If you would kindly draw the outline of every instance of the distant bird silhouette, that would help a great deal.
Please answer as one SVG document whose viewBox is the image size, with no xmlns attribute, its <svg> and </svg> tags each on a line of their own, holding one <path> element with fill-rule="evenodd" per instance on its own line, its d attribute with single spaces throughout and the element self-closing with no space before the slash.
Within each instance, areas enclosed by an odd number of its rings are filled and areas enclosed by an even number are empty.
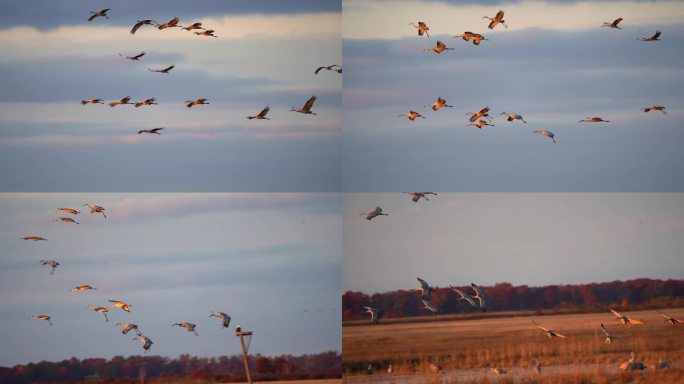
<svg viewBox="0 0 684 384">
<path fill-rule="evenodd" d="M 185 27 L 182 27 L 182 29 L 189 31 L 196 29 L 200 29 L 204 30 L 205 28 L 202 27 L 202 23 L 201 22 L 197 22 L 195 23 L 194 23 Z"/>
<path fill-rule="evenodd" d="M 423 116 L 418 112 L 412 110 L 407 114 L 401 114 L 397 116 L 400 117 L 405 117 L 412 121 L 419 117 L 425 119 L 425 117 Z"/>
<path fill-rule="evenodd" d="M 157 27 L 160 25 L 156 22 L 150 19 L 143 19 L 145 20 L 140 20 L 134 25 L 130 31 L 131 34 L 135 34 L 137 30 L 143 26 L 144 25 L 151 25 Z"/>
<path fill-rule="evenodd" d="M 54 218 L 53 222 L 62 222 L 80 224 L 73 219 L 68 217 L 60 217 L 55 219 Z"/>
<path fill-rule="evenodd" d="M 476 299 L 479 301 L 479 305 L 480 309 L 483 313 L 487 311 L 489 306 L 487 297 L 484 292 L 482 288 L 473 283 L 471 283 L 471 288 L 474 290 L 475 294 L 472 299 Z"/>
<path fill-rule="evenodd" d="M 538 324 L 534 320 L 531 322 L 539 328 L 542 329 L 549 338 L 555 338 L 553 337 L 560 338 L 567 338 L 567 336 L 565 336 L 553 330 L 549 329 L 548 329 Z"/>
<path fill-rule="evenodd" d="M 536 134 L 545 137 L 549 137 L 555 143 L 556 143 L 555 138 L 555 134 L 552 132 L 545 130 L 536 130 L 538 131 L 533 131 L 533 134 Z"/>
<path fill-rule="evenodd" d="M 70 292 L 82 291 L 93 290 L 97 290 L 97 289 L 89 285 L 79 285 L 81 286 L 77 286 L 71 289 L 70 288 Z"/>
<path fill-rule="evenodd" d="M 157 27 L 160 31 L 161 30 L 174 27 L 179 27 L 181 26 L 177 25 L 179 21 L 180 21 L 178 17 L 174 17 L 173 19 L 163 24 L 158 24 Z"/>
<path fill-rule="evenodd" d="M 643 41 L 660 41 L 660 39 L 661 31 L 656 31 L 656 32 L 653 36 L 646 38 L 647 37 L 638 38 L 638 40 Z"/>
<path fill-rule="evenodd" d="M 417 25 L 414 23 L 412 22 L 408 24 L 413 26 L 418 29 L 417 30 L 418 35 L 421 36 L 424 34 L 428 37 L 429 37 L 429 32 L 428 34 L 429 28 L 424 22 L 420 21 L 419 21 Z"/>
<path fill-rule="evenodd" d="M 102 213 L 104 218 L 106 219 L 106 216 L 104 212 L 106 210 L 103 207 L 95 205 L 91 205 L 86 203 L 82 206 L 87 206 L 90 210 L 90 212 L 91 214 L 96 213 Z"/>
<path fill-rule="evenodd" d="M 21 239 L 19 240 L 31 241 L 35 241 L 33 242 L 40 241 L 47 241 L 47 239 L 42 237 L 36 236 L 30 236 L 26 237 L 19 238 Z"/>
<path fill-rule="evenodd" d="M 290 111 L 294 111 L 299 113 L 316 115 L 316 113 L 311 112 L 311 108 L 312 108 L 317 97 L 315 96 L 311 96 L 313 97 L 309 98 L 301 109 L 298 109 L 292 106 Z"/>
<path fill-rule="evenodd" d="M 143 51 L 143 52 L 133 56 L 126 56 L 120 53 L 119 52 L 119 56 L 125 57 L 127 59 L 137 61 L 147 53 Z"/>
<path fill-rule="evenodd" d="M 662 315 L 665 319 L 665 321 L 669 322 L 671 325 L 684 324 L 684 321 L 677 319 L 664 313 L 659 310 L 656 310 L 658 313 Z"/>
<path fill-rule="evenodd" d="M 71 208 L 59 208 L 55 211 L 58 213 L 66 213 L 76 215 L 78 215 L 80 212 L 75 209 Z"/>
<path fill-rule="evenodd" d="M 207 100 L 206 98 L 197 98 L 199 99 L 191 100 L 186 100 L 185 102 L 187 107 L 190 108 L 196 105 L 205 105 L 210 104 Z"/>
<path fill-rule="evenodd" d="M 657 106 L 653 105 L 651 106 L 650 106 L 642 108 L 642 109 L 645 113 L 656 110 L 656 111 L 660 111 L 664 114 L 668 114 L 667 113 L 664 106 Z"/>
<path fill-rule="evenodd" d="M 43 265 L 47 265 L 51 267 L 50 275 L 54 275 L 54 273 L 56 269 L 60 264 L 60 263 L 54 260 L 48 259 L 44 259 L 39 262 Z"/>
<path fill-rule="evenodd" d="M 160 131 L 164 129 L 163 127 L 157 127 L 159 128 L 145 129 L 138 131 L 138 134 L 146 133 L 153 134 L 161 135 Z"/>
<path fill-rule="evenodd" d="M 228 328 L 231 320 L 231 317 L 225 313 L 218 311 L 212 311 L 209 317 L 216 317 L 220 319 L 221 321 L 221 327 L 224 328 Z"/>
<path fill-rule="evenodd" d="M 443 51 L 448 50 L 454 50 L 454 48 L 447 48 L 445 44 L 441 41 L 437 41 L 436 46 L 432 48 L 428 48 L 423 50 L 424 51 L 432 51 L 438 54 L 441 54 Z"/>
<path fill-rule="evenodd" d="M 477 33 L 469 32 L 471 31 L 466 31 L 461 35 L 457 35 L 452 37 L 452 39 L 454 39 L 459 37 L 463 39 L 463 40 L 467 42 L 471 40 L 472 39 L 473 40 L 473 44 L 477 46 L 481 44 L 479 43 L 484 40 L 488 40 L 482 35 Z"/>
<path fill-rule="evenodd" d="M 372 324 L 378 324 L 379 322 L 379 309 L 371 307 L 365 306 L 364 305 L 364 310 L 365 308 L 367 314 L 368 312 L 371 316 Z"/>
<path fill-rule="evenodd" d="M 339 73 L 342 73 L 342 68 L 340 65 L 334 64 L 332 65 L 326 66 L 322 66 L 317 68 L 314 73 L 317 74 L 322 70 L 325 69 L 329 71 L 335 71 Z"/>
<path fill-rule="evenodd" d="M 156 98 L 149 98 L 142 101 L 138 102 L 137 102 L 133 105 L 137 108 L 142 106 L 151 105 L 158 105 L 158 103 L 156 103 Z"/>
<path fill-rule="evenodd" d="M 143 349 L 145 350 L 144 354 L 145 353 L 149 350 L 153 343 L 151 339 L 145 336 L 141 335 L 132 339 L 133 340 L 139 340 L 143 347 Z"/>
<path fill-rule="evenodd" d="M 403 192 L 410 195 L 413 202 L 417 202 L 422 198 L 427 201 L 430 199 L 426 196 L 429 195 L 437 195 L 437 193 L 431 192 Z"/>
<path fill-rule="evenodd" d="M 384 213 L 383 212 L 382 208 L 378 206 L 374 210 L 364 213 L 359 214 L 362 216 L 365 216 L 367 220 L 371 220 L 376 217 L 381 216 L 388 216 L 388 214 Z"/>
<path fill-rule="evenodd" d="M 436 102 L 432 104 L 425 105 L 425 108 L 431 107 L 433 109 L 432 110 L 436 111 L 442 108 L 443 107 L 453 107 L 452 105 L 448 105 L 446 104 L 446 100 L 441 97 L 438 97 L 437 102 Z"/>
<path fill-rule="evenodd" d="M 469 112 L 465 114 L 467 115 L 465 116 L 471 115 L 470 119 L 468 120 L 472 123 L 479 119 L 484 118 L 485 118 L 491 121 L 492 120 L 491 116 L 488 115 L 490 109 L 489 107 L 485 107 L 476 113 Z"/>
<path fill-rule="evenodd" d="M 104 104 L 104 103 L 103 99 L 91 99 L 87 100 L 82 100 L 81 103 L 82 105 L 93 104 Z"/>
<path fill-rule="evenodd" d="M 135 330 L 136 334 L 140 337 L 142 335 L 137 324 L 126 323 L 122 323 L 120 322 L 116 324 L 116 326 L 120 326 L 122 329 L 121 333 L 125 335 L 131 330 Z"/>
<path fill-rule="evenodd" d="M 524 123 L 526 124 L 526 122 L 523 118 L 523 117 L 517 114 L 511 113 L 502 112 L 501 115 L 506 115 L 507 117 L 507 121 L 511 122 L 515 120 L 520 120 Z"/>
<path fill-rule="evenodd" d="M 479 120 L 476 122 L 467 124 L 467 126 L 475 126 L 480 129 L 485 126 L 496 126 L 493 124 L 486 123 L 488 122 L 484 120 Z"/>
<path fill-rule="evenodd" d="M 175 65 L 171 65 L 167 67 L 162 69 L 156 69 L 148 68 L 149 71 L 154 72 L 168 74 L 174 67 L 175 69 Z"/>
<path fill-rule="evenodd" d="M 605 336 L 606 337 L 605 342 L 607 344 L 611 344 L 614 339 L 618 339 L 622 337 L 615 336 L 610 334 L 603 324 L 602 322 L 600 325 L 601 329 Z"/>
<path fill-rule="evenodd" d="M 603 122 L 611 122 L 600 117 L 585 117 L 587 118 L 577 121 L 580 122 L 594 123 Z"/>
<path fill-rule="evenodd" d="M 107 300 L 112 303 L 114 303 L 110 305 L 110 308 L 116 307 L 120 308 L 125 311 L 130 313 L 130 307 L 133 305 L 130 305 L 118 300 Z"/>
<path fill-rule="evenodd" d="M 619 19 L 615 19 L 612 23 L 607 22 L 603 22 L 602 28 L 603 27 L 607 27 L 615 29 L 622 29 L 617 25 L 624 19 L 622 18 L 617 18 Z"/>
<path fill-rule="evenodd" d="M 108 322 L 109 322 L 107 314 L 107 312 L 109 312 L 107 308 L 103 307 L 98 307 L 90 305 L 87 308 L 91 309 L 97 312 L 102 313 L 107 323 Z"/>
<path fill-rule="evenodd" d="M 103 9 L 97 12 L 91 11 L 91 15 L 88 19 L 88 21 L 91 21 L 98 17 L 104 17 L 108 19 L 107 13 L 110 9 L 108 7 L 107 9 Z"/>
<path fill-rule="evenodd" d="M 195 35 L 201 36 L 214 37 L 218 37 L 213 33 L 216 31 L 212 30 L 205 30 L 201 32 L 194 32 Z"/>
<path fill-rule="evenodd" d="M 610 310 L 617 318 L 623 325 L 640 325 L 644 324 L 644 321 L 631 318 L 621 314 L 614 310 L 614 309 L 610 308 Z"/>
<path fill-rule="evenodd" d="M 491 21 L 488 26 L 489 29 L 494 29 L 500 22 L 505 28 L 509 28 L 508 27 L 505 23 L 504 16 L 504 12 L 503 10 L 499 10 L 495 17 L 493 18 L 486 16 L 482 18 L 487 19 L 491 20 Z"/>
<path fill-rule="evenodd" d="M 131 105 L 135 103 L 129 102 L 132 99 L 130 98 L 132 97 L 128 96 L 116 101 L 109 103 L 110 108 L 111 107 L 115 107 L 119 105 L 131 104 Z"/>
<path fill-rule="evenodd" d="M 198 334 L 196 330 L 195 331 L 196 326 L 197 325 L 192 323 L 186 322 L 182 322 L 184 323 L 175 323 L 171 325 L 174 326 L 178 326 L 182 328 L 185 328 L 188 332 L 192 332 L 196 335 L 194 336 L 198 336 Z"/>
<path fill-rule="evenodd" d="M 254 116 L 247 116 L 246 118 L 251 120 L 252 119 L 263 119 L 270 120 L 270 119 L 266 117 L 267 113 L 269 112 L 270 108 L 269 106 L 266 106 L 263 110 L 256 115 Z"/>
<path fill-rule="evenodd" d="M 36 315 L 34 316 L 28 316 L 28 319 L 35 319 L 47 321 L 51 327 L 53 325 L 51 321 L 51 316 L 43 315 Z"/>
</svg>

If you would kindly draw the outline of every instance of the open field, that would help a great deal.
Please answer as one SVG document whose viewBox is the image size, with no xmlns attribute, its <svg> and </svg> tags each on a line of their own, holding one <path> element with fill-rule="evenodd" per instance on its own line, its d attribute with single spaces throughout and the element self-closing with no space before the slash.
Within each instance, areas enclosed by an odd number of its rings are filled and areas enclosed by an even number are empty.
<svg viewBox="0 0 684 384">
<path fill-rule="evenodd" d="M 542 376 L 544 382 L 601 382 L 623 378 L 630 382 L 684 383 L 684 325 L 671 326 L 655 311 L 627 312 L 628 317 L 645 320 L 645 325 L 623 326 L 610 312 L 605 313 L 518 317 L 418 323 L 402 323 L 343 327 L 343 369 L 345 382 L 382 382 L 405 383 L 440 382 L 485 382 L 497 379 L 514 382 L 537 382 Z M 672 361 L 673 367 L 657 372 L 652 366 L 642 372 L 620 372 L 616 365 L 628 359 L 633 350 L 637 360 L 650 366 L 661 360 Z M 533 320 L 568 337 L 566 339 L 550 338 L 532 324 Z M 603 322 L 611 334 L 624 337 L 607 344 L 599 326 Z M 677 318 L 684 318 L 684 308 L 664 311 Z M 488 370 L 495 367 L 508 369 L 508 374 L 498 376 Z M 535 373 L 534 366 L 537 361 L 543 366 L 541 375 Z M 375 375 L 366 375 L 369 363 L 375 368 Z M 432 372 L 432 364 L 442 366 L 438 373 Z M 391 363 L 393 371 L 391 376 L 385 373 Z"/>
</svg>

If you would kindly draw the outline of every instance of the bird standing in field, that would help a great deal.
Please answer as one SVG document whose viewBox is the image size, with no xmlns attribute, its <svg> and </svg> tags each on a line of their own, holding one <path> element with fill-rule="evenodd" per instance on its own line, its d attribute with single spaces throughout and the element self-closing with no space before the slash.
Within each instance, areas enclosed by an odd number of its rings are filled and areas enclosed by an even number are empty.
<svg viewBox="0 0 684 384">
<path fill-rule="evenodd" d="M 476 295 L 472 296 L 474 299 L 478 299 L 479 303 L 480 310 L 483 312 L 486 312 L 488 308 L 488 300 L 482 288 L 473 283 L 471 283 L 471 287 L 474 291 Z"/>
<path fill-rule="evenodd" d="M 158 27 L 158 23 L 150 19 L 143 19 L 145 20 L 141 20 L 137 21 L 130 31 L 131 34 L 135 34 L 138 29 L 144 25 L 151 25 L 157 27 Z"/>
<path fill-rule="evenodd" d="M 174 67 L 175 69 L 175 65 L 171 65 L 167 67 L 162 69 L 156 69 L 148 68 L 149 71 L 154 72 L 168 74 Z"/>
<path fill-rule="evenodd" d="M 36 315 L 34 316 L 29 316 L 28 319 L 35 319 L 47 321 L 51 327 L 53 325 L 51 321 L 51 316 L 43 315 Z"/>
<path fill-rule="evenodd" d="M 90 305 L 87 308 L 91 309 L 97 312 L 102 313 L 107 323 L 108 322 L 109 322 L 107 314 L 107 312 L 109 312 L 107 308 L 103 307 L 98 307 Z"/>
<path fill-rule="evenodd" d="M 54 260 L 48 259 L 44 259 L 39 262 L 43 265 L 47 265 L 51 267 L 50 275 L 54 275 L 54 273 L 56 269 L 60 264 L 60 263 Z"/>
<path fill-rule="evenodd" d="M 263 119 L 270 120 L 270 119 L 266 117 L 267 113 L 269 112 L 270 108 L 269 106 L 266 106 L 263 110 L 256 115 L 254 116 L 247 116 L 246 118 L 251 120 L 252 119 Z"/>
<path fill-rule="evenodd" d="M 517 114 L 511 113 L 502 112 L 501 115 L 506 115 L 507 117 L 507 121 L 511 122 L 515 120 L 519 120 L 526 124 L 526 122 L 523 118 L 523 117 Z"/>
<path fill-rule="evenodd" d="M 137 324 L 126 323 L 122 323 L 120 322 L 116 324 L 116 326 L 120 326 L 122 329 L 122 334 L 126 335 L 129 331 L 134 330 L 138 336 L 142 335 Z"/>
<path fill-rule="evenodd" d="M 205 30 L 201 32 L 194 32 L 194 34 L 199 36 L 214 37 L 218 37 L 213 33 L 216 31 L 212 30 Z"/>
<path fill-rule="evenodd" d="M 442 108 L 443 107 L 453 107 L 452 105 L 448 105 L 446 104 L 446 100 L 440 97 L 439 96 L 436 103 L 425 105 L 425 108 L 431 107 L 433 109 L 432 110 L 436 111 Z"/>
<path fill-rule="evenodd" d="M 104 212 L 106 210 L 103 207 L 95 205 L 91 205 L 86 203 L 82 206 L 87 206 L 90 210 L 90 212 L 91 214 L 96 213 L 102 213 L 104 218 L 106 219 L 106 216 Z"/>
<path fill-rule="evenodd" d="M 438 54 L 441 54 L 443 51 L 448 50 L 454 50 L 454 48 L 447 48 L 445 44 L 441 41 L 437 41 L 436 46 L 432 48 L 427 48 L 422 51 L 428 52 L 426 51 L 432 51 Z"/>
<path fill-rule="evenodd" d="M 97 289 L 89 285 L 80 285 L 71 289 L 70 292 L 84 291 L 91 290 L 97 290 Z"/>
<path fill-rule="evenodd" d="M 317 68 L 314 73 L 317 74 L 322 70 L 325 69 L 329 71 L 335 71 L 339 73 L 342 73 L 342 68 L 340 65 L 334 64 L 333 65 L 327 66 L 322 66 Z"/>
<path fill-rule="evenodd" d="M 114 303 L 110 305 L 111 308 L 116 307 L 120 308 L 125 311 L 130 313 L 130 307 L 133 305 L 130 305 L 118 300 L 107 300 L 112 303 Z"/>
<path fill-rule="evenodd" d="M 641 109 L 646 113 L 656 110 L 656 111 L 660 111 L 664 114 L 668 114 L 667 113 L 664 106 L 659 106 L 651 105 L 653 106 L 648 106 Z"/>
<path fill-rule="evenodd" d="M 142 101 L 138 102 L 137 102 L 133 105 L 137 108 L 148 105 L 158 105 L 157 101 L 156 103 L 156 98 L 149 98 Z"/>
<path fill-rule="evenodd" d="M 301 109 L 296 108 L 292 106 L 290 111 L 293 111 L 304 114 L 309 114 L 316 115 L 316 113 L 312 112 L 311 111 L 311 107 L 312 108 L 317 97 L 313 96 L 309 98 Z"/>
<path fill-rule="evenodd" d="M 463 40 L 467 42 L 471 40 L 472 39 L 474 45 L 479 46 L 481 41 L 485 40 L 489 40 L 482 35 L 477 33 L 469 32 L 471 31 L 466 31 L 461 35 L 457 35 L 452 37 L 452 39 L 458 38 L 459 37 L 463 39 Z"/>
<path fill-rule="evenodd" d="M 401 114 L 397 116 L 400 117 L 405 117 L 412 121 L 419 117 L 425 119 L 425 117 L 423 116 L 418 112 L 412 110 L 407 114 Z"/>
<path fill-rule="evenodd" d="M 431 192 L 403 192 L 410 195 L 413 202 L 417 202 L 422 198 L 427 201 L 430 199 L 426 196 L 428 195 L 437 195 L 437 193 Z"/>
<path fill-rule="evenodd" d="M 134 340 L 139 340 L 142 345 L 145 352 L 143 353 L 145 353 L 149 350 L 153 343 L 151 339 L 145 336 L 141 335 L 131 339 Z"/>
<path fill-rule="evenodd" d="M 493 18 L 486 16 L 483 17 L 483 19 L 487 19 L 491 20 L 491 21 L 488 26 L 489 29 L 494 29 L 500 22 L 505 28 L 509 28 L 508 27 L 505 23 L 504 16 L 504 12 L 503 10 L 499 10 L 495 17 Z"/>
<path fill-rule="evenodd" d="M 412 22 L 408 24 L 414 26 L 417 30 L 418 36 L 422 36 L 424 33 L 428 38 L 429 36 L 429 27 L 424 22 L 420 21 L 419 21 L 417 25 Z"/>
<path fill-rule="evenodd" d="M 592 123 L 605 122 L 611 122 L 600 117 L 585 117 L 587 118 L 577 121 L 580 122 Z"/>
<path fill-rule="evenodd" d="M 138 60 L 147 53 L 144 51 L 134 56 L 126 56 L 120 53 L 119 52 L 119 56 L 125 57 L 127 59 L 135 61 L 140 61 Z"/>
<path fill-rule="evenodd" d="M 138 134 L 146 133 L 153 134 L 161 135 L 160 131 L 164 129 L 163 127 L 157 127 L 159 128 L 145 129 L 138 131 Z"/>
<path fill-rule="evenodd" d="M 69 214 L 78 215 L 80 212 L 75 209 L 71 208 L 57 208 L 56 213 L 65 213 Z"/>
<path fill-rule="evenodd" d="M 184 323 L 175 323 L 171 325 L 174 326 L 178 326 L 182 328 L 185 328 L 188 332 L 192 332 L 196 335 L 194 336 L 198 336 L 198 334 L 196 330 L 195 331 L 196 326 L 197 325 L 192 323 L 186 322 L 182 322 Z"/>
<path fill-rule="evenodd" d="M 109 12 L 110 10 L 108 7 L 107 9 L 103 9 L 99 11 L 95 12 L 96 11 L 90 11 L 91 15 L 88 19 L 88 21 L 91 21 L 98 17 L 104 17 L 108 19 L 109 19 L 109 16 L 107 14 L 108 10 Z"/>
<path fill-rule="evenodd" d="M 669 322 L 671 325 L 684 324 L 684 321 L 677 319 L 664 313 L 659 310 L 656 310 L 658 313 L 662 315 L 665 319 L 665 321 Z"/>
<path fill-rule="evenodd" d="M 567 337 L 553 330 L 549 329 L 546 328 L 540 325 L 533 320 L 532 323 L 544 331 L 549 338 L 555 338 L 553 337 L 561 338 L 565 338 Z"/>
<path fill-rule="evenodd" d="M 490 107 L 485 107 L 476 113 L 469 112 L 465 114 L 467 115 L 465 116 L 471 116 L 468 120 L 472 123 L 479 119 L 484 118 L 488 119 L 490 121 L 492 120 L 491 116 L 489 116 Z"/>
<path fill-rule="evenodd" d="M 368 312 L 371 316 L 372 324 L 378 324 L 379 322 L 379 309 L 371 307 L 365 306 L 364 305 L 364 310 L 365 308 L 367 314 Z"/>
<path fill-rule="evenodd" d="M 479 120 L 476 122 L 467 124 L 467 126 L 475 126 L 480 129 L 485 126 L 496 126 L 493 124 L 489 124 L 487 121 L 483 120 Z"/>
<path fill-rule="evenodd" d="M 73 219 L 68 217 L 60 217 L 55 219 L 54 218 L 53 222 L 62 222 L 80 224 Z"/>
<path fill-rule="evenodd" d="M 371 220 L 376 217 L 381 216 L 388 216 L 388 214 L 387 213 L 383 213 L 383 211 L 381 207 L 377 206 L 374 210 L 364 213 L 359 214 L 362 216 L 365 216 L 367 220 Z"/>
<path fill-rule="evenodd" d="M 603 324 L 602 322 L 600 325 L 602 331 L 606 338 L 605 341 L 606 344 L 611 344 L 614 339 L 618 339 L 622 337 L 615 336 L 610 334 Z"/>
<path fill-rule="evenodd" d="M 109 103 L 110 108 L 111 107 L 115 107 L 119 105 L 131 104 L 135 104 L 131 102 L 128 102 L 132 99 L 130 98 L 132 97 L 128 96 L 116 101 Z"/>
<path fill-rule="evenodd" d="M 638 40 L 643 41 L 660 41 L 660 39 L 661 31 L 656 31 L 656 32 L 653 36 L 649 37 L 646 37 L 638 38 Z"/>
<path fill-rule="evenodd" d="M 644 324 L 644 321 L 642 320 L 633 319 L 621 314 L 614 310 L 614 309 L 610 308 L 610 310 L 617 318 L 624 325 L 640 325 Z"/>
<path fill-rule="evenodd" d="M 19 240 L 31 241 L 35 241 L 33 242 L 40 241 L 47 241 L 47 239 L 42 237 L 36 236 L 30 236 L 26 237 L 19 238 L 21 239 Z"/>
<path fill-rule="evenodd" d="M 161 30 L 174 27 L 180 27 L 178 24 L 180 20 L 179 19 L 178 17 L 174 17 L 173 19 L 163 24 L 158 24 L 157 27 L 160 31 Z"/>
<path fill-rule="evenodd" d="M 218 311 L 212 311 L 209 317 L 216 317 L 220 319 L 221 321 L 221 327 L 224 328 L 228 328 L 231 320 L 231 317 L 225 313 Z"/>
<path fill-rule="evenodd" d="M 199 99 L 191 100 L 186 100 L 186 105 L 189 109 L 190 108 L 196 105 L 204 105 L 211 104 L 204 98 L 197 98 Z"/>
<path fill-rule="evenodd" d="M 611 22 L 603 22 L 603 23 L 602 27 L 606 27 L 614 29 L 621 29 L 618 25 L 622 20 L 623 22 L 623 18 L 618 18 Z"/>
<path fill-rule="evenodd" d="M 538 131 L 533 131 L 533 134 L 536 134 L 545 137 L 549 137 L 554 143 L 554 144 L 556 143 L 555 138 L 555 134 L 552 132 L 545 130 L 536 130 Z"/>
<path fill-rule="evenodd" d="M 630 353 L 631 357 L 630 359 L 622 363 L 618 366 L 619 369 L 625 371 L 629 371 L 642 370 L 646 369 L 646 365 L 644 363 L 636 361 L 635 356 L 633 352 Z"/>
<path fill-rule="evenodd" d="M 104 104 L 104 103 L 103 99 L 90 99 L 86 100 L 82 100 L 81 103 L 82 105 L 95 104 Z"/>
</svg>

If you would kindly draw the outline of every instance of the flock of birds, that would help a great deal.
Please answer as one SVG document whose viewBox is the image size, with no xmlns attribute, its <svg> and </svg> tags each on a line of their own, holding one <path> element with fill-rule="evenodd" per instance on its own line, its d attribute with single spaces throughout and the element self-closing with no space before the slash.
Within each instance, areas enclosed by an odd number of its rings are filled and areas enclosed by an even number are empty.
<svg viewBox="0 0 684 384">
<path fill-rule="evenodd" d="M 129 32 L 134 35 L 142 26 L 150 26 L 159 30 L 177 28 L 191 32 L 197 30 L 194 34 L 200 36 L 217 37 L 214 30 L 204 28 L 201 22 L 195 22 L 185 26 L 179 25 L 180 21 L 179 17 L 175 17 L 166 23 L 159 23 L 151 19 L 138 20 Z M 158 105 L 156 98 L 148 98 L 140 101 L 134 102 L 131 96 L 126 97 L 113 101 L 107 104 L 112 108 L 120 105 L 132 105 L 136 108 L 153 105 Z M 311 115 L 316 115 L 312 110 L 316 97 L 312 95 L 301 108 L 292 107 L 290 111 Z M 92 21 L 99 17 L 109 19 L 108 13 L 111 9 L 108 8 L 97 11 L 92 11 L 88 21 Z M 336 72 L 342 74 L 342 66 L 334 64 L 332 65 L 318 67 L 314 72 L 316 75 L 323 70 Z M 185 105 L 189 108 L 200 105 L 206 105 L 210 104 L 207 98 L 199 98 L 192 100 L 186 100 Z M 271 107 L 267 106 L 258 114 L 253 116 L 247 116 L 246 119 L 271 120 L 265 116 L 269 111 Z M 165 129 L 163 126 L 149 129 L 140 129 L 137 134 L 152 134 L 161 135 L 161 131 Z M 147 53 L 143 51 L 134 55 L 126 55 L 119 52 L 119 56 L 132 61 L 139 61 Z M 169 74 L 175 67 L 175 65 L 170 65 L 164 68 L 147 68 L 151 72 Z M 104 99 L 98 98 L 92 99 L 85 99 L 81 101 L 81 105 L 86 105 L 105 104 Z"/>
<path fill-rule="evenodd" d="M 450 285 L 450 289 L 457 295 L 459 301 L 464 301 L 477 310 L 485 312 L 489 309 L 490 301 L 483 288 L 471 282 L 470 287 L 473 291 L 472 295 L 457 287 Z M 430 294 L 434 290 L 425 279 L 417 277 L 418 288 L 410 291 L 419 291 L 423 309 L 435 314 L 440 311 L 430 300 Z M 640 325 L 645 324 L 644 320 L 632 318 L 617 312 L 614 308 L 609 308 L 611 313 L 625 326 Z M 380 308 L 371 305 L 363 307 L 365 313 L 369 314 L 372 326 L 379 324 L 382 314 Z M 633 352 L 631 359 L 619 365 L 619 369 L 629 371 L 646 369 L 647 365 L 634 360 Z M 568 337 L 555 330 L 547 328 L 532 320 L 532 324 L 543 331 L 546 336 L 552 339 L 564 339 Z M 402 192 L 409 195 L 412 202 L 417 203 L 421 200 L 429 201 L 429 196 L 437 196 L 436 192 Z M 380 216 L 390 216 L 378 205 L 375 209 L 359 214 L 369 221 Z M 610 333 L 603 323 L 600 323 L 600 329 L 605 338 L 605 344 L 611 344 L 615 340 L 621 339 L 626 336 L 617 336 Z M 659 310 L 656 310 L 664 319 L 668 323 L 674 326 L 684 324 L 684 320 L 678 319 Z M 660 361 L 651 366 L 659 369 L 668 368 L 672 364 L 667 361 Z M 499 374 L 506 374 L 506 370 L 502 368 L 491 368 L 492 372 Z M 437 364 L 432 363 L 431 368 L 432 372 L 437 372 L 442 368 Z M 541 366 L 538 361 L 534 367 L 540 374 Z M 368 373 L 372 373 L 373 367 L 369 364 Z M 392 373 L 391 364 L 388 369 L 388 373 Z"/>
<path fill-rule="evenodd" d="M 117 322 L 116 326 L 121 328 L 121 333 L 125 335 L 134 330 L 137 336 L 132 339 L 140 342 L 145 353 L 150 349 L 153 344 L 152 339 L 144 335 L 137 324 L 125 322 Z M 108 314 L 112 308 L 118 308 L 130 314 L 132 305 L 117 299 L 109 299 L 109 304 L 104 306 L 88 305 L 87 308 L 102 314 L 106 322 L 109 322 Z M 209 317 L 215 317 L 219 319 L 221 328 L 228 328 L 232 319 L 228 314 L 218 311 L 211 311 Z M 42 259 L 40 264 L 50 267 L 50 275 L 54 275 L 57 267 L 61 265 L 58 261 L 47 259 Z M 193 333 L 197 336 L 196 324 L 188 322 L 183 322 L 179 323 L 174 323 L 170 326 L 177 326 Z M 106 220 L 105 208 L 101 206 L 88 204 L 82 205 L 88 208 L 91 214 L 102 214 Z M 32 319 L 45 321 L 51 326 L 53 326 L 53 316 L 45 314 L 31 315 L 27 319 Z M 97 290 L 97 288 L 87 284 L 72 287 L 68 292 L 84 292 Z M 82 213 L 75 208 L 57 208 L 55 213 L 62 214 L 70 214 L 76 216 Z M 40 236 L 28 236 L 20 238 L 21 240 L 34 242 L 47 241 L 47 238 Z M 80 224 L 70 217 L 60 217 L 52 221 L 57 222 Z"/>
<path fill-rule="evenodd" d="M 474 126 L 480 129 L 486 126 L 496 126 L 489 123 L 493 120 L 489 114 L 490 107 L 485 107 L 476 113 L 468 112 L 465 116 L 470 116 L 468 126 Z M 466 31 L 460 35 L 453 36 L 452 39 L 460 38 L 467 42 L 472 41 L 473 45 L 479 46 L 481 42 L 489 40 L 484 35 L 470 31 Z M 504 18 L 506 13 L 500 9 L 494 17 L 485 16 L 482 18 L 490 21 L 487 27 L 492 30 L 500 24 L 507 28 L 508 27 Z M 417 24 L 413 22 L 408 24 L 417 29 L 417 33 L 419 37 L 425 36 L 429 38 L 430 27 L 424 22 L 420 20 Z M 454 50 L 454 48 L 450 48 L 442 41 L 438 40 L 434 47 L 424 49 L 425 52 L 433 52 L 439 54 L 449 50 Z M 437 111 L 444 107 L 453 107 L 447 104 L 445 99 L 439 96 L 436 103 L 426 105 L 425 108 L 431 108 L 433 111 Z M 418 118 L 426 119 L 425 117 L 415 110 L 410 110 L 409 113 L 403 113 L 397 116 L 414 121 Z M 551 139 L 556 144 L 555 134 L 547 130 L 543 129 L 533 131 L 532 134 Z M 507 121 L 512 122 L 515 120 L 519 120 L 526 124 L 528 123 L 518 114 L 502 112 L 501 115 L 505 115 Z M 643 112 L 656 111 L 661 111 L 664 115 L 666 112 L 664 106 L 656 105 L 652 105 L 641 108 Z M 657 31 L 653 36 L 638 38 L 638 40 L 647 42 L 660 41 L 661 32 Z M 620 30 L 619 24 L 623 19 L 619 18 L 610 23 L 604 22 L 602 26 Z M 600 117 L 588 117 L 579 121 L 580 122 L 595 123 L 600 122 L 610 122 Z"/>
</svg>

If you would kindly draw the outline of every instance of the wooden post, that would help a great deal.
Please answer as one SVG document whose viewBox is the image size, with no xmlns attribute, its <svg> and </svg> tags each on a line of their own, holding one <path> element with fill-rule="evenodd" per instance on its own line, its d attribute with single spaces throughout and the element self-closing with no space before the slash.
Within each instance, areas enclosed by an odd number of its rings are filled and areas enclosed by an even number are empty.
<svg viewBox="0 0 684 384">
<path fill-rule="evenodd" d="M 140 384 L 145 384 L 146 370 L 144 357 L 141 357 L 141 363 L 139 371 L 139 376 Z"/>
<path fill-rule="evenodd" d="M 252 382 L 249 367 L 247 354 L 247 350 L 244 341 L 243 336 L 251 336 L 253 332 L 243 332 L 239 326 L 236 329 L 236 334 L 240 339 L 240 341 L 245 369 L 248 384 L 252 384 Z"/>
</svg>

